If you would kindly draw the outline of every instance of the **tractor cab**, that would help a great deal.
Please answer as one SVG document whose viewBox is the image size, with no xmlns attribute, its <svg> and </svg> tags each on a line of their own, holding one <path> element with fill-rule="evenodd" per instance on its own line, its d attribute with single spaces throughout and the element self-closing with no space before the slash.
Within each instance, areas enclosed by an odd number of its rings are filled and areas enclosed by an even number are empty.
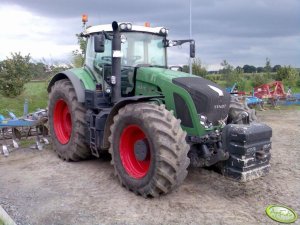
<svg viewBox="0 0 300 225">
<path fill-rule="evenodd" d="M 118 23 L 118 27 L 120 38 L 120 42 L 121 46 L 120 51 L 113 51 L 112 48 L 113 30 L 111 25 L 100 25 L 87 28 L 82 35 L 87 38 L 87 49 L 85 59 L 85 65 L 99 80 L 103 85 L 104 90 L 110 90 L 110 79 L 112 75 L 112 59 L 115 57 L 114 54 L 120 57 L 121 71 L 121 96 L 124 97 L 134 96 L 134 91 L 135 77 L 136 69 L 140 67 L 152 67 L 167 68 L 167 47 L 179 45 L 189 41 L 194 46 L 190 49 L 195 49 L 193 40 L 182 40 L 185 42 L 173 41 L 167 40 L 168 29 L 161 27 L 150 27 L 149 23 L 145 23 L 145 26 L 133 25 L 130 23 Z"/>
<path fill-rule="evenodd" d="M 135 68 L 143 66 L 167 68 L 167 59 L 165 43 L 167 34 L 167 29 L 162 27 L 155 27 L 155 28 L 143 26 L 137 26 L 130 23 L 119 23 L 121 47 L 121 51 L 119 52 L 121 61 L 121 93 L 122 97 L 133 96 L 134 80 Z M 97 78 L 101 80 L 104 84 L 104 89 L 108 89 L 110 78 L 112 75 L 112 31 L 113 33 L 111 25 L 98 25 L 86 29 L 85 35 L 87 38 L 87 48 L 85 60 L 85 66 L 89 68 Z M 94 48 L 98 46 L 101 41 L 102 48 L 101 50 Z M 99 40 L 99 34 L 103 34 L 104 39 Z"/>
</svg>

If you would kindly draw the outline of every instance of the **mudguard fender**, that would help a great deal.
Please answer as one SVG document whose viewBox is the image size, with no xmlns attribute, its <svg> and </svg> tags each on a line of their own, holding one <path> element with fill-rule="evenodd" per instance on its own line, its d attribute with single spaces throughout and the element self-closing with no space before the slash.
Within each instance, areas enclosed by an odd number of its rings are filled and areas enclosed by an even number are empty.
<svg viewBox="0 0 300 225">
<path fill-rule="evenodd" d="M 51 80 L 47 88 L 48 93 L 52 92 L 51 91 L 52 86 L 54 85 L 56 81 L 64 79 L 69 79 L 74 87 L 78 102 L 83 103 L 84 103 L 85 99 L 85 88 L 83 83 L 82 82 L 73 72 L 69 71 L 63 71 L 63 72 L 56 74 Z"/>
</svg>

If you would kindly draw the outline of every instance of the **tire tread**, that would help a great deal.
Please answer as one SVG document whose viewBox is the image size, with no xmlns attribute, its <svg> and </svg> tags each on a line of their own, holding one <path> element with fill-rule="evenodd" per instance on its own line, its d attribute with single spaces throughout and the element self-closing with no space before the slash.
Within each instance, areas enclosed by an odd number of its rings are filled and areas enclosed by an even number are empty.
<svg viewBox="0 0 300 225">
<path fill-rule="evenodd" d="M 148 103 L 139 103 L 137 104 L 130 104 L 120 109 L 118 113 L 114 118 L 114 122 L 110 128 L 111 134 L 109 138 L 110 146 L 109 151 L 112 156 L 111 164 L 115 166 L 115 172 L 123 186 L 137 194 L 147 197 L 156 197 L 162 194 L 166 194 L 181 184 L 187 175 L 187 169 L 190 161 L 187 155 L 190 146 L 185 141 L 186 133 L 180 126 L 180 121 L 174 117 L 173 113 L 167 110 L 164 105 L 159 105 Z M 144 121 L 147 121 L 152 130 L 151 134 L 158 147 L 157 151 L 159 159 L 158 159 L 156 171 L 148 185 L 144 187 L 133 190 L 130 189 L 118 171 L 114 161 L 114 143 L 120 140 L 114 140 L 114 132 L 118 129 L 117 124 L 127 114 L 140 114 Z"/>
</svg>

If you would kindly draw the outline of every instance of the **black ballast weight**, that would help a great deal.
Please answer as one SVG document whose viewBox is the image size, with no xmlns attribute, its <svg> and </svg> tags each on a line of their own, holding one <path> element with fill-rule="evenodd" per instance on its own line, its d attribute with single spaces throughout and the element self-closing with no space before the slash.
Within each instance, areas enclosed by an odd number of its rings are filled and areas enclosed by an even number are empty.
<svg viewBox="0 0 300 225">
<path fill-rule="evenodd" d="M 222 140 L 224 145 L 224 149 L 228 152 L 230 156 L 229 159 L 219 164 L 219 169 L 221 169 L 221 173 L 226 176 L 236 179 L 243 182 L 251 180 L 265 175 L 269 172 L 270 166 L 269 162 L 271 157 L 270 151 L 271 147 L 271 143 L 272 129 L 268 126 L 264 124 L 258 123 L 253 123 L 249 124 L 230 124 L 225 126 L 222 133 Z"/>
</svg>

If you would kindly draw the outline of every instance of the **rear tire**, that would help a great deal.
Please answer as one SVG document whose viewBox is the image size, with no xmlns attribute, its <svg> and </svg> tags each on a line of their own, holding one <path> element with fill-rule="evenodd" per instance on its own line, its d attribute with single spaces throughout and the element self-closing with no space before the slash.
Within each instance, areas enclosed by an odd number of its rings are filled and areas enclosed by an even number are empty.
<svg viewBox="0 0 300 225">
<path fill-rule="evenodd" d="M 132 191 L 145 197 L 156 197 L 162 194 L 166 194 L 182 183 L 187 175 L 187 169 L 190 161 L 187 155 L 190 146 L 186 143 L 186 132 L 181 129 L 180 120 L 177 120 L 170 111 L 166 110 L 164 105 L 159 105 L 144 103 L 138 104 L 130 104 L 120 109 L 118 113 L 114 118 L 114 122 L 111 128 L 111 136 L 109 137 L 110 147 L 109 151 L 112 156 L 112 163 L 114 166 L 116 174 L 121 182 L 127 189 Z M 137 143 L 143 146 L 144 151 L 139 158 L 135 152 L 138 147 L 135 147 Z"/>
<path fill-rule="evenodd" d="M 88 158 L 91 154 L 91 152 L 85 142 L 85 115 L 86 111 L 82 104 L 78 102 L 76 94 L 71 82 L 67 79 L 57 81 L 52 87 L 49 96 L 49 103 L 48 107 L 49 113 L 49 125 L 53 146 L 59 157 L 65 160 L 77 161 Z"/>
</svg>

